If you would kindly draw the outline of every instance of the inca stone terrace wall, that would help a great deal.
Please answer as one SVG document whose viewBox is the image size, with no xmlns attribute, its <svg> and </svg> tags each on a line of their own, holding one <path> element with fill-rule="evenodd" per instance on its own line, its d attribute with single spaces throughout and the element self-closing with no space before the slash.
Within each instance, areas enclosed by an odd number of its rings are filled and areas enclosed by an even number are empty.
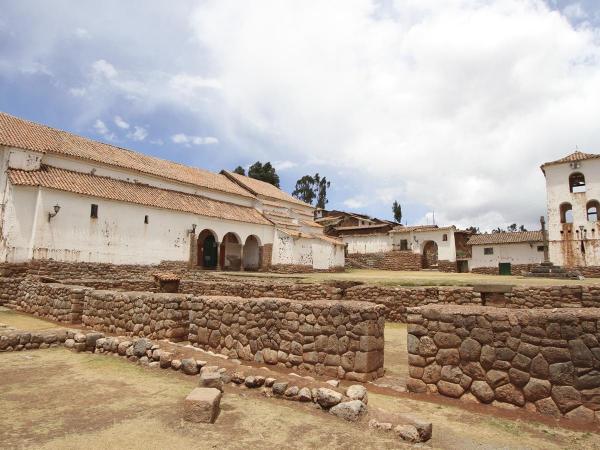
<svg viewBox="0 0 600 450">
<path fill-rule="evenodd" d="M 350 301 L 341 303 L 333 301 L 318 301 L 306 302 L 295 300 L 263 298 L 255 299 L 245 299 L 237 297 L 212 297 L 205 296 L 192 299 L 191 305 L 189 341 L 202 348 L 216 350 L 240 359 L 301 368 L 321 374 L 359 381 L 367 381 L 383 376 L 385 307 L 379 305 Z"/>
<path fill-rule="evenodd" d="M 507 404 L 525 408 L 556 417 L 566 417 L 591 422 L 600 420 L 600 308 L 549 310 L 520 310 L 475 306 L 428 306 L 409 309 L 408 325 L 409 378 L 406 385 L 410 391 L 435 393 L 454 398 L 474 400 L 484 403 Z"/>
</svg>

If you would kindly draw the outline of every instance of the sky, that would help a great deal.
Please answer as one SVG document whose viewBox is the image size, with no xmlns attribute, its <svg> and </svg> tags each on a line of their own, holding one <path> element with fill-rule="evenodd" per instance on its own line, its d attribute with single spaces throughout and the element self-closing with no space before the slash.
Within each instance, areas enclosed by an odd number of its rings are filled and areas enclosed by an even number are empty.
<svg viewBox="0 0 600 450">
<path fill-rule="evenodd" d="M 214 171 L 270 160 L 278 170 L 284 191 L 291 192 L 301 175 L 318 173 L 331 181 L 328 208 L 355 211 L 391 220 L 394 199 L 402 205 L 404 224 L 436 223 L 441 225 L 478 226 L 484 231 L 516 222 L 534 230 L 545 211 L 545 181 L 539 165 L 578 150 L 600 154 L 600 3 L 595 0 L 337 0 L 176 1 L 138 0 L 68 1 L 0 0 L 0 110 L 8 113 L 122 147 Z"/>
</svg>

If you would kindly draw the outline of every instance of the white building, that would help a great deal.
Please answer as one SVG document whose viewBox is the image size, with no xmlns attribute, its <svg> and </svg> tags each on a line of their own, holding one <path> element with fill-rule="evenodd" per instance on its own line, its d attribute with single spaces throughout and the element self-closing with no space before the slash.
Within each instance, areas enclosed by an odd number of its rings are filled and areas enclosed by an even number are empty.
<svg viewBox="0 0 600 450">
<path fill-rule="evenodd" d="M 544 251 L 542 231 L 528 231 L 526 232 L 510 232 L 492 233 L 473 235 L 468 242 L 471 247 L 471 257 L 469 265 L 472 272 L 479 273 L 510 275 L 517 275 L 524 271 L 528 271 L 532 265 L 540 264 L 543 260 Z"/>
<path fill-rule="evenodd" d="M 541 168 L 546 178 L 549 247 L 550 260 L 555 264 L 571 268 L 582 267 L 600 266 L 600 228 L 598 222 L 598 212 L 600 208 L 600 155 L 577 151 L 561 159 L 543 164 Z"/>
<path fill-rule="evenodd" d="M 227 172 L 219 174 L 163 160 L 88 139 L 0 113 L 0 180 L 2 200 L 0 212 L 0 262 L 22 262 L 38 259 L 126 264 L 153 264 L 164 260 L 181 261 L 204 268 L 241 269 L 252 270 L 282 265 L 305 270 L 338 268 L 344 265 L 343 243 L 324 235 L 321 227 L 312 221 L 314 209 L 269 184 Z"/>
</svg>

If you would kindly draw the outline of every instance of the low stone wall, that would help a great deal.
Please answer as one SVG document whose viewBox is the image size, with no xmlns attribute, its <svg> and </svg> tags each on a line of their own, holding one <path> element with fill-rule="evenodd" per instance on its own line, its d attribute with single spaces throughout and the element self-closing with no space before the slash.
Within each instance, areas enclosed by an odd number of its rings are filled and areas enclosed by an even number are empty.
<svg viewBox="0 0 600 450">
<path fill-rule="evenodd" d="M 168 338 L 174 340 L 185 340 L 188 334 L 189 318 L 189 312 L 188 305 L 190 295 L 165 293 L 104 291 L 91 290 L 86 293 L 83 308 L 82 321 L 83 325 L 104 332 L 153 338 Z"/>
<path fill-rule="evenodd" d="M 556 417 L 564 417 L 591 422 L 600 420 L 600 308 L 550 310 L 546 309 L 513 310 L 478 306 L 428 306 L 409 309 L 408 325 L 409 378 L 406 384 L 410 392 L 427 392 L 481 403 L 508 404 Z"/>
<path fill-rule="evenodd" d="M 7 303 L 13 302 L 18 295 L 19 291 L 19 285 L 22 279 L 15 277 L 0 277 L 0 305 L 9 304 Z"/>
<path fill-rule="evenodd" d="M 454 262 L 446 260 L 439 260 L 438 263 L 438 269 L 440 272 L 453 273 L 457 272 L 458 270 L 457 262 L 455 260 Z"/>
<path fill-rule="evenodd" d="M 600 278 L 600 266 L 578 266 L 574 267 L 570 267 L 567 269 L 579 272 L 582 275 L 587 278 Z"/>
<path fill-rule="evenodd" d="M 363 253 L 365 254 L 356 253 L 348 254 L 346 258 L 348 266 L 353 267 L 377 269 L 381 270 L 404 271 L 419 271 L 422 267 L 421 258 L 421 254 L 416 254 L 411 251 L 398 251 L 374 253 Z"/>
<path fill-rule="evenodd" d="M 511 275 L 519 276 L 524 272 L 530 272 L 533 267 L 537 265 L 534 264 L 511 264 Z M 481 267 L 469 269 L 472 273 L 490 275 L 499 275 L 499 266 L 493 267 Z"/>
<path fill-rule="evenodd" d="M 84 286 L 99 290 L 135 291 L 142 292 L 156 292 L 157 288 L 156 284 L 153 280 L 147 279 L 116 279 L 109 278 L 105 279 L 65 279 L 60 281 L 63 284 Z"/>
<path fill-rule="evenodd" d="M 82 286 L 58 284 L 59 283 L 43 283 L 34 279 L 26 278 L 19 285 L 19 294 L 12 298 L 8 304 L 14 309 L 55 321 L 69 323 L 81 323 L 81 313 L 82 315 L 85 293 L 91 289 Z"/>
<path fill-rule="evenodd" d="M 383 359 L 385 308 L 380 305 L 358 302 L 311 301 L 305 302 L 295 300 L 266 298 L 246 299 L 235 297 L 217 297 L 201 296 L 190 301 L 190 342 L 199 347 L 217 351 L 242 360 L 254 360 L 261 363 L 285 365 L 341 378 L 360 381 L 368 381 L 383 375 Z"/>
<path fill-rule="evenodd" d="M 68 331 L 64 329 L 59 329 L 39 331 L 7 330 L 0 329 L 0 352 L 5 352 L 38 349 L 43 349 L 62 345 L 68 337 Z"/>
</svg>

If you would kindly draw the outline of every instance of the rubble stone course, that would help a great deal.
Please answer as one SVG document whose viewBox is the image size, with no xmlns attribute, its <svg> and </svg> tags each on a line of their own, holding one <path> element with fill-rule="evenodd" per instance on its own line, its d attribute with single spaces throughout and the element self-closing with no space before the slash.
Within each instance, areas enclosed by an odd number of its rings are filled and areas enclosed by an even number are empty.
<svg viewBox="0 0 600 450">
<path fill-rule="evenodd" d="M 202 296 L 190 300 L 190 328 L 189 341 L 199 347 L 218 351 L 231 357 L 273 365 L 277 364 L 289 367 L 295 367 L 340 378 L 362 381 L 372 380 L 383 375 L 383 335 L 385 320 L 385 307 L 362 302 L 309 301 L 305 302 L 295 300 L 266 298 L 246 299 L 235 297 L 216 297 Z"/>
<path fill-rule="evenodd" d="M 408 309 L 408 326 L 409 378 L 406 385 L 410 392 L 435 393 L 456 398 L 474 398 L 480 402 L 521 407 L 556 417 L 562 416 L 590 422 L 600 420 L 600 308 L 573 309 L 512 309 L 475 306 L 428 306 Z"/>
</svg>

